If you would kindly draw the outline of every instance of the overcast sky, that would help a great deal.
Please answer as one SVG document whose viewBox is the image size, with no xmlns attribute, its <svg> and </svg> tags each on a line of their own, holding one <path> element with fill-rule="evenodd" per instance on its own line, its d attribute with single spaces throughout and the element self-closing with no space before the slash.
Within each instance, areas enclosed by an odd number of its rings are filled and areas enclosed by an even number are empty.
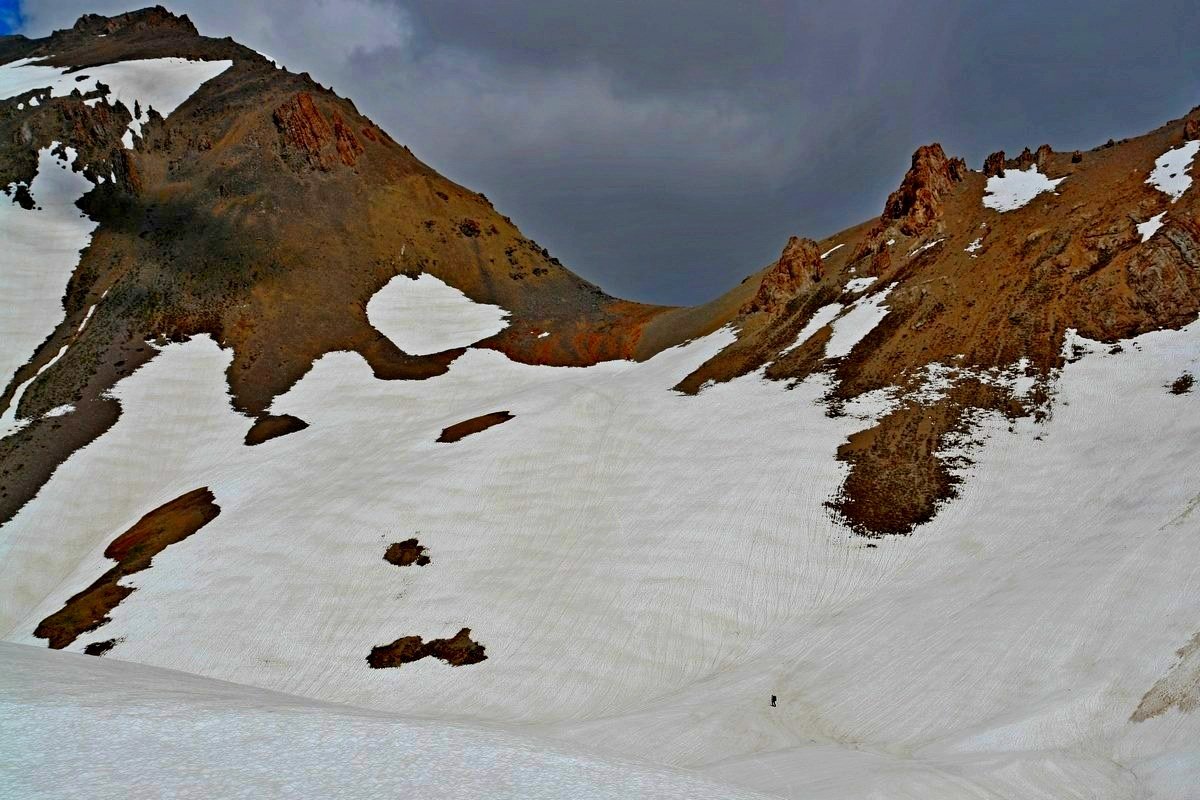
<svg viewBox="0 0 1200 800">
<path fill-rule="evenodd" d="M 1200 103 L 1200 18 L 1193 0 L 1120 0 L 1013 2 L 850 0 L 175 0 L 166 6 L 189 15 L 205 35 L 234 37 L 354 99 L 357 106 L 444 175 L 488 195 L 500 209 L 571 268 L 618 295 L 657 303 L 695 303 L 711 298 L 775 257 L 791 233 L 819 238 L 878 214 L 918 145 L 936 140 L 977 169 L 986 153 L 1048 143 L 1062 151 L 1149 131 Z M 83 12 L 114 13 L 143 5 L 109 0 L 21 0 L 19 31 L 35 37 L 69 25 Z"/>
</svg>

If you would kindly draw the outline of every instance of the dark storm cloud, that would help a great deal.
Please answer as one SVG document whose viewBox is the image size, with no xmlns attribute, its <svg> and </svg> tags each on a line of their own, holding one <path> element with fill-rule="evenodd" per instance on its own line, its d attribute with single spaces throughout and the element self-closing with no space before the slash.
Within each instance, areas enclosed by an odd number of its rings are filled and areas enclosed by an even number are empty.
<svg viewBox="0 0 1200 800">
<path fill-rule="evenodd" d="M 837 2 L 666 0 L 585 3 L 580 0 L 178 0 L 171 7 L 188 13 L 208 35 L 230 35 L 339 90 L 447 176 L 488 194 L 505 213 L 579 272 L 621 295 L 661 302 L 698 302 L 719 293 L 775 256 L 789 234 L 824 235 L 877 214 L 916 146 L 935 139 L 976 166 L 988 151 L 1048 143 L 1065 150 L 1148 130 L 1199 103 L 1200 18 L 1191 2 L 973 3 L 848 0 Z M 23 4 L 27 33 L 68 25 L 83 11 L 113 12 L 130 6 L 105 0 L 31 0 Z"/>
</svg>

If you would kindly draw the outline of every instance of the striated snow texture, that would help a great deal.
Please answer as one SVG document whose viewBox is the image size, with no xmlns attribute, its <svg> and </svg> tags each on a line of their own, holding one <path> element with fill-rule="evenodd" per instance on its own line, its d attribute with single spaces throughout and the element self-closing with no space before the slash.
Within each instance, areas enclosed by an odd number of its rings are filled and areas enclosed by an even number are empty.
<svg viewBox="0 0 1200 800">
<path fill-rule="evenodd" d="M 395 277 L 370 299 L 367 307 L 368 317 L 372 325 L 409 355 L 424 355 L 467 346 L 498 333 L 507 326 L 507 312 L 497 306 L 474 303 L 461 292 L 426 272 L 414 280 L 401 275 Z"/>
<path fill-rule="evenodd" d="M 205 800 L 212 798 L 420 798 L 424 800 L 605 798 L 728 799 L 764 797 L 751 791 L 717 783 L 701 775 L 588 752 L 508 730 L 403 718 L 363 709 L 334 705 L 131 663 L 44 651 L 0 642 L 0 797 L 27 800 L 42 798 L 100 800 L 150 797 Z"/>
<path fill-rule="evenodd" d="M 1039 194 L 1052 191 L 1066 178 L 1050 179 L 1038 171 L 1036 165 L 1030 165 L 1026 170 L 1008 169 L 1003 177 L 995 176 L 988 178 L 983 203 L 985 207 L 1001 212 L 1011 211 L 1023 207 Z"/>
<path fill-rule="evenodd" d="M 1190 172 L 1193 159 L 1200 150 L 1200 140 L 1192 140 L 1168 151 L 1156 159 L 1154 168 L 1146 182 L 1171 197 L 1173 203 L 1179 200 L 1191 185 L 1192 179 Z"/>
</svg>

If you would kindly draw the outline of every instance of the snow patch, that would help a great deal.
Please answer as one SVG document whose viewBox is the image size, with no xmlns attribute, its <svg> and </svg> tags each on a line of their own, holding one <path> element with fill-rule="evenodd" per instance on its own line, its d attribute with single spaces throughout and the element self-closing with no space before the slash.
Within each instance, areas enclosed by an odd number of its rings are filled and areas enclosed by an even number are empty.
<svg viewBox="0 0 1200 800">
<path fill-rule="evenodd" d="M 846 292 L 856 293 L 865 289 L 874 283 L 878 279 L 872 275 L 871 277 L 862 277 L 853 279 L 847 282 L 844 287 Z"/>
<path fill-rule="evenodd" d="M 843 306 L 837 303 L 831 303 L 818 309 L 813 316 L 800 332 L 792 345 L 781 352 L 785 354 L 797 348 L 807 341 L 811 336 L 834 320 L 842 312 Z"/>
<path fill-rule="evenodd" d="M 1146 182 L 1171 197 L 1173 203 L 1179 200 L 1191 185 L 1192 181 L 1190 170 L 1194 158 L 1200 150 L 1200 140 L 1191 140 L 1175 148 L 1171 149 L 1156 159 L 1154 168 Z"/>
<path fill-rule="evenodd" d="M 859 342 L 890 312 L 883 304 L 893 287 L 889 287 L 883 291 L 861 299 L 852 304 L 846 312 L 832 322 L 833 330 L 825 352 L 825 358 L 838 358 L 848 355 Z"/>
<path fill-rule="evenodd" d="M 475 303 L 458 290 L 427 273 L 422 273 L 416 280 L 400 275 L 394 277 L 368 301 L 367 312 L 371 324 L 409 355 L 424 355 L 467 346 L 500 332 L 507 326 L 508 312 L 498 306 Z"/>
<path fill-rule="evenodd" d="M 1136 228 L 1141 237 L 1143 243 L 1153 236 L 1163 225 L 1163 221 L 1167 212 L 1164 211 L 1152 217 L 1143 223 L 1137 224 Z"/>
<path fill-rule="evenodd" d="M 932 248 L 942 242 L 945 238 L 939 238 L 926 243 L 912 250 L 908 253 L 908 257 L 911 257 Z"/>
<path fill-rule="evenodd" d="M 1038 171 L 1036 165 L 1031 165 L 1025 170 L 1008 169 L 1003 177 L 995 176 L 989 178 L 986 185 L 986 193 L 982 202 L 985 207 L 1001 212 L 1011 211 L 1023 207 L 1040 194 L 1052 190 L 1066 178 L 1050 179 Z"/>
<path fill-rule="evenodd" d="M 979 237 L 974 240 L 965 248 L 964 252 L 973 254 L 980 250 L 982 249 L 982 237 Z M 977 256 L 972 255 L 973 258 Z"/>
<path fill-rule="evenodd" d="M 844 242 L 836 245 L 821 255 L 821 259 L 824 259 L 841 248 L 845 246 Z"/>
</svg>

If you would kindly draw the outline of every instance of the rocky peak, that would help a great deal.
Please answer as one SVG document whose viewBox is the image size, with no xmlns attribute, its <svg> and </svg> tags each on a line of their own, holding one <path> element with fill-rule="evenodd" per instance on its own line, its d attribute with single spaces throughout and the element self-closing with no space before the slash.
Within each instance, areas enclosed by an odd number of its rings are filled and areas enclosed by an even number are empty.
<svg viewBox="0 0 1200 800">
<path fill-rule="evenodd" d="M 908 235 L 916 235 L 927 229 L 941 214 L 941 199 L 950 192 L 954 184 L 963 180 L 967 171 L 965 162 L 960 158 L 948 158 L 940 144 L 934 143 L 917 149 L 912 158 L 911 166 L 898 189 L 889 196 L 881 219 L 883 223 L 898 222 L 901 231 Z"/>
<path fill-rule="evenodd" d="M 1005 173 L 1005 152 L 1001 150 L 988 155 L 984 161 L 982 170 L 985 177 L 1004 177 Z"/>
<path fill-rule="evenodd" d="M 820 279 L 823 273 L 821 256 L 818 244 L 813 239 L 791 236 L 785 246 L 779 259 L 764 275 L 754 298 L 743 307 L 742 313 L 759 312 L 774 313 L 784 308 L 799 291 Z"/>
<path fill-rule="evenodd" d="M 195 36 L 199 35 L 194 25 L 186 15 L 176 15 L 160 5 L 108 17 L 96 14 L 86 14 L 79 18 L 71 30 L 75 33 L 90 35 L 103 34 L 107 35 L 129 30 L 138 31 L 150 29 L 159 29 L 176 31 Z"/>
</svg>

